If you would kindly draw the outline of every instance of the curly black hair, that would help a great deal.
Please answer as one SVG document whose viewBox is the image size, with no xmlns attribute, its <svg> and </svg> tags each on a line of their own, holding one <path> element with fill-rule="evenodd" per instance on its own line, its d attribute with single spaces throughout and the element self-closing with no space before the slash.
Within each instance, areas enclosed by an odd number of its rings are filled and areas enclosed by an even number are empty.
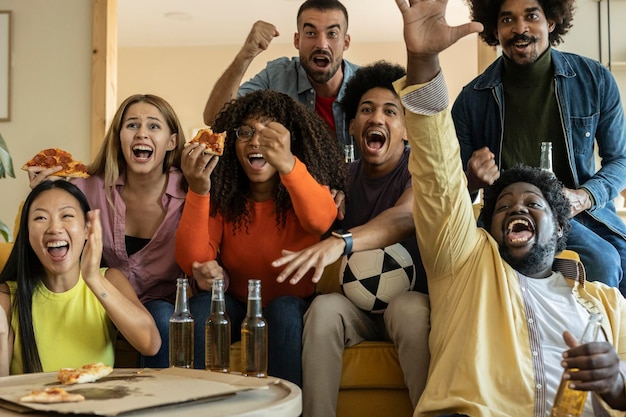
<svg viewBox="0 0 626 417">
<path fill-rule="evenodd" d="M 485 188 L 484 200 L 484 204 L 481 210 L 481 220 L 488 230 L 491 224 L 495 208 L 496 202 L 503 189 L 514 183 L 522 182 L 531 184 L 535 186 L 540 190 L 551 209 L 557 225 L 562 227 L 562 234 L 557 240 L 556 252 L 559 253 L 565 249 L 570 227 L 570 204 L 562 190 L 562 184 L 552 173 L 535 167 L 531 167 L 524 165 L 518 165 L 502 171 L 500 176 L 491 187 Z"/>
<path fill-rule="evenodd" d="M 345 114 L 347 121 L 354 120 L 360 102 L 363 95 L 368 91 L 374 88 L 378 87 L 387 89 L 391 91 L 397 96 L 397 95 L 392 83 L 407 74 L 402 66 L 381 60 L 367 66 L 358 69 L 346 84 L 345 93 L 339 104 Z"/>
<path fill-rule="evenodd" d="M 547 19 L 555 22 L 555 28 L 549 35 L 549 41 L 552 46 L 558 46 L 563 40 L 562 36 L 566 34 L 572 26 L 575 0 L 537 0 Z M 485 29 L 479 34 L 484 42 L 491 46 L 495 46 L 500 43 L 495 34 L 497 27 L 498 18 L 503 0 L 465 0 L 470 10 L 470 16 L 472 20 L 482 23 Z"/>
<path fill-rule="evenodd" d="M 281 123 L 291 133 L 291 152 L 304 163 L 312 176 L 321 184 L 337 190 L 346 190 L 347 170 L 338 141 L 326 123 L 315 113 L 285 94 L 270 90 L 258 90 L 247 94 L 226 104 L 217 117 L 212 127 L 215 132 L 227 132 L 224 152 L 211 178 L 211 215 L 215 216 L 219 212 L 225 220 L 234 224 L 235 230 L 240 230 L 252 221 L 250 207 L 250 182 L 236 156 L 235 144 L 236 138 L 235 129 L 243 125 L 248 118 L 267 119 Z M 292 207 L 290 197 L 282 182 L 278 181 L 273 193 L 273 198 L 276 204 L 276 217 L 277 225 L 280 229 L 285 226 L 286 214 Z"/>
</svg>

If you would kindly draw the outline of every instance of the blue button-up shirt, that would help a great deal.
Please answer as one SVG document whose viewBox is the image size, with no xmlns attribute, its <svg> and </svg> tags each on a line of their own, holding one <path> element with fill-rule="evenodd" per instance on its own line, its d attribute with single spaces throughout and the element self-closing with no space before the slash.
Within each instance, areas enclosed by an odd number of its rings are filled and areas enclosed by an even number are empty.
<svg viewBox="0 0 626 417">
<path fill-rule="evenodd" d="M 611 73 L 597 61 L 584 57 L 551 49 L 551 56 L 554 69 L 556 98 L 561 117 L 570 169 L 577 188 L 583 187 L 591 193 L 595 202 L 588 213 L 597 220 L 606 225 L 616 233 L 626 238 L 626 226 L 616 213 L 613 200 L 626 185 L 626 137 L 624 113 L 617 85 Z M 461 147 L 461 156 L 465 167 L 474 150 L 487 146 L 496 155 L 496 162 L 500 165 L 505 107 L 502 79 L 504 58 L 500 57 L 462 90 L 455 102 L 452 111 L 457 134 Z M 594 140 L 597 144 L 602 167 L 596 172 L 594 152 Z"/>
</svg>

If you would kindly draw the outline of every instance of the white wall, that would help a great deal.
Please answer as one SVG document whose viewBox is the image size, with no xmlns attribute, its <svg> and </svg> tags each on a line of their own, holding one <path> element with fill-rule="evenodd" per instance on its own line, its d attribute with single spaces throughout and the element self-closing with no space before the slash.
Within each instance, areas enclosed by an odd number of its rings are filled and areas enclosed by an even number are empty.
<svg viewBox="0 0 626 417">
<path fill-rule="evenodd" d="M 0 0 L 0 10 L 12 10 L 12 41 L 11 122 L 0 122 L 0 130 L 13 156 L 17 179 L 8 178 L 0 180 L 0 219 L 12 226 L 20 202 L 28 192 L 27 174 L 20 170 L 21 165 L 39 150 L 46 147 L 62 147 L 73 153 L 76 158 L 89 162 L 91 49 L 91 2 L 87 0 Z M 188 133 L 194 128 L 202 125 L 202 110 L 211 87 L 240 46 L 232 45 L 216 48 L 149 49 L 129 48 L 120 50 L 119 58 L 118 101 L 135 92 L 151 92 L 162 96 L 172 103 Z M 578 0 L 574 26 L 559 49 L 566 50 L 597 58 L 597 17 L 595 0 Z M 476 37 L 466 38 L 440 58 L 448 83 L 452 101 L 461 87 L 476 75 Z M 406 55 L 400 38 L 396 44 L 360 44 L 354 41 L 345 57 L 356 63 L 365 64 L 381 58 L 404 65 Z M 249 75 L 256 73 L 266 61 L 278 56 L 295 56 L 295 49 L 290 45 L 272 45 L 250 68 Z M 614 56 L 626 62 L 626 36 L 615 36 L 613 42 Z M 626 97 L 626 68 L 615 72 L 622 90 L 622 98 Z M 624 1 L 612 1 L 612 9 L 617 17 L 626 15 Z M 614 19 L 614 31 L 622 31 L 621 22 Z"/>
<path fill-rule="evenodd" d="M 143 47 L 134 47 L 120 48 L 118 59 L 118 103 L 134 93 L 150 93 L 158 95 L 170 102 L 180 119 L 187 137 L 196 128 L 203 127 L 202 113 L 207 99 L 212 87 L 239 50 L 242 45 L 226 45 L 219 47 L 210 46 L 149 48 Z M 441 64 L 445 72 L 452 101 L 463 86 L 476 75 L 477 60 L 476 55 L 476 35 L 462 40 L 441 56 Z M 366 43 L 353 42 L 344 57 L 355 64 L 364 65 L 381 59 L 406 66 L 406 52 L 402 38 L 392 43 Z M 267 61 L 283 56 L 297 56 L 297 51 L 292 44 L 271 44 L 269 49 L 255 59 L 244 77 L 245 81 L 264 68 Z"/>
<path fill-rule="evenodd" d="M 0 179 L 0 218 L 12 228 L 19 204 L 29 191 L 26 173 L 19 168 L 38 151 L 48 147 L 60 147 L 69 151 L 77 158 L 86 160 L 89 155 L 90 122 L 91 110 L 90 106 L 91 48 L 91 0 L 0 0 L 0 10 L 12 10 L 11 121 L 0 123 L 0 132 L 4 138 L 12 155 L 17 178 Z"/>
<path fill-rule="evenodd" d="M 573 26 L 569 33 L 564 36 L 564 42 L 557 49 L 580 54 L 600 61 L 600 39 L 602 42 L 602 62 L 606 65 L 608 61 L 608 52 L 607 48 L 608 42 L 606 5 L 608 0 L 577 0 Z M 613 62 L 617 61 L 626 62 L 626 36 L 623 21 L 626 16 L 626 2 L 622 0 L 610 0 L 611 22 L 611 57 Z M 622 103 L 626 103 L 626 64 L 612 67 L 613 74 L 620 88 Z M 601 24 L 599 28 L 599 17 L 598 6 L 600 6 Z"/>
</svg>

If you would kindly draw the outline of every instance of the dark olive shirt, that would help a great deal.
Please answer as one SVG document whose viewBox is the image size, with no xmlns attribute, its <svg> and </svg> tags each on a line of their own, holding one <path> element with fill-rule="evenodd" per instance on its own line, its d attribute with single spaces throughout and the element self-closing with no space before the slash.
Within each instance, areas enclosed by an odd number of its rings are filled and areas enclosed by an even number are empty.
<svg viewBox="0 0 626 417">
<path fill-rule="evenodd" d="M 575 188 L 568 166 L 565 138 L 555 93 L 554 72 L 552 65 L 551 56 L 549 48 L 533 64 L 521 66 L 516 64 L 504 55 L 503 85 L 504 89 L 504 112 L 505 110 L 501 169 L 506 169 L 521 163 L 536 167 L 540 166 L 541 142 L 552 142 L 553 156 L 553 169 L 557 177 L 568 187 Z"/>
</svg>

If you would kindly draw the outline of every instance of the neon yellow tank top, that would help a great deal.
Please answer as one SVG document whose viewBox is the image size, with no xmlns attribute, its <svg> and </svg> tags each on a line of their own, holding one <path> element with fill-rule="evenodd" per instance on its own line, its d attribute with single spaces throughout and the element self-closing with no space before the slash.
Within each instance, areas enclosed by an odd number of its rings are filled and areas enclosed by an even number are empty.
<svg viewBox="0 0 626 417">
<path fill-rule="evenodd" d="M 99 301 L 80 276 L 74 288 L 62 293 L 55 293 L 48 290 L 42 282 L 38 284 L 33 295 L 32 310 L 35 337 L 44 373 L 56 371 L 64 367 L 76 368 L 88 363 L 102 362 L 110 366 L 114 365 L 114 342 L 117 331 Z M 11 375 L 23 373 L 21 345 L 18 329 L 17 313 L 13 311 L 12 316 L 12 325 L 15 336 L 10 372 Z M 11 292 L 11 299 L 15 296 L 16 282 L 9 280 L 8 284 Z M 102 269 L 101 274 L 107 269 Z"/>
</svg>

